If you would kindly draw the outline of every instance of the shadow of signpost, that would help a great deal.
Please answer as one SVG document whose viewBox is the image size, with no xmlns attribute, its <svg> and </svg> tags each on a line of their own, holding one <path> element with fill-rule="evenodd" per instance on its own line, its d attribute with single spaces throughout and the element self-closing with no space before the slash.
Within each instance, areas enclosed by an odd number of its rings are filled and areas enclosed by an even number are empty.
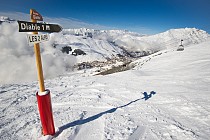
<svg viewBox="0 0 210 140">
<path fill-rule="evenodd" d="M 71 127 L 73 127 L 77 125 L 81 125 L 92 121 L 97 119 L 103 115 L 106 114 L 115 112 L 117 109 L 118 108 L 113 108 L 109 110 L 108 110 L 92 116 L 85 119 L 80 119 L 75 121 L 62 126 L 59 128 L 59 131 L 62 131 Z"/>
<path fill-rule="evenodd" d="M 150 94 L 147 94 L 147 92 L 142 93 L 144 94 L 144 97 L 145 101 L 152 97 L 152 95 L 155 95 L 157 93 L 153 91 L 151 91 Z"/>
<path fill-rule="evenodd" d="M 85 119 L 83 119 L 84 115 L 82 115 L 82 117 L 78 120 L 71 122 L 60 127 L 59 126 L 59 130 L 55 136 L 56 137 L 63 131 L 66 129 L 71 128 L 69 127 L 73 127 L 75 126 L 84 124 L 92 121 L 97 119 L 105 114 L 111 113 L 115 112 L 118 108 L 123 108 L 130 105 L 131 104 L 144 99 L 145 101 L 151 98 L 153 94 L 154 95 L 157 93 L 153 91 L 151 91 L 150 94 L 146 94 L 148 93 L 146 92 L 143 93 L 144 97 L 137 99 L 126 104 L 118 107 L 114 108 L 108 110 L 97 114 L 92 116 Z"/>
</svg>

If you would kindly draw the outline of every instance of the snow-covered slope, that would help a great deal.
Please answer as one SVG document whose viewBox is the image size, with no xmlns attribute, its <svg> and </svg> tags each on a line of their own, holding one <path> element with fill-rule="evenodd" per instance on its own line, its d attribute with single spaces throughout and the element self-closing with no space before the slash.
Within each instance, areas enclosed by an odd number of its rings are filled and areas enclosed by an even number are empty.
<svg viewBox="0 0 210 140">
<path fill-rule="evenodd" d="M 210 40 L 196 45 L 191 45 L 183 51 L 164 51 L 148 56 L 136 61 L 137 65 L 134 70 L 103 76 L 90 76 L 88 71 L 85 73 L 75 72 L 70 75 L 62 76 L 49 80 L 45 80 L 45 87 L 51 90 L 54 119 L 57 130 L 55 137 L 47 136 L 41 136 L 41 126 L 37 109 L 37 104 L 35 94 L 38 89 L 38 84 L 35 82 L 25 84 L 1 85 L 0 90 L 1 113 L 0 118 L 0 139 L 11 139 L 15 140 L 30 139 L 51 139 L 58 140 L 63 139 L 84 140 L 100 140 L 104 139 L 121 140 L 135 140 L 133 139 L 149 140 L 153 139 L 157 140 L 161 139 L 194 140 L 208 140 L 210 136 L 210 105 L 209 101 L 210 95 L 210 70 L 210 44 Z"/>
</svg>

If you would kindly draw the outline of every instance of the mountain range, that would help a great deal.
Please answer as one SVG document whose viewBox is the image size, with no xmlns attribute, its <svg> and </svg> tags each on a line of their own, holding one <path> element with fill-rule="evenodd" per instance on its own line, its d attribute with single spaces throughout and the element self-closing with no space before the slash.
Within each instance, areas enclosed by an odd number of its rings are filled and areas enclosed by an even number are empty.
<svg viewBox="0 0 210 140">
<path fill-rule="evenodd" d="M 209 39 L 209 34 L 205 31 L 194 28 L 190 28 L 172 29 L 165 32 L 154 35 L 148 35 L 136 33 L 125 30 L 105 30 L 81 28 L 75 29 L 63 29 L 63 31 L 59 33 L 51 33 L 49 42 L 41 43 L 41 51 L 43 59 L 44 70 L 46 71 L 45 76 L 47 79 L 53 77 L 64 74 L 76 69 L 81 69 L 89 67 L 107 67 L 103 69 L 110 69 L 110 67 L 118 65 L 124 65 L 142 57 L 150 55 L 163 50 L 176 50 L 181 44 L 185 48 L 193 44 L 198 44 Z M 8 67 L 8 62 L 15 63 L 11 67 L 12 71 L 4 70 L 0 70 L 0 75 L 12 75 L 10 76 L 0 80 L 1 83 L 9 83 L 12 81 L 28 81 L 29 79 L 36 80 L 35 71 L 35 66 L 31 66 L 30 60 L 34 60 L 34 53 L 31 45 L 27 43 L 26 37 L 27 33 L 19 33 L 17 22 L 11 18 L 2 16 L 0 19 L 0 28 L 1 32 L 0 36 L 1 42 L 1 48 L 3 51 L 0 58 L 3 63 L 1 63 L 1 67 Z M 21 72 L 25 72 L 25 78 L 21 78 Z M 27 60 L 29 62 L 20 63 L 18 62 L 23 62 L 22 59 Z M 19 63 L 17 68 L 17 63 Z"/>
</svg>

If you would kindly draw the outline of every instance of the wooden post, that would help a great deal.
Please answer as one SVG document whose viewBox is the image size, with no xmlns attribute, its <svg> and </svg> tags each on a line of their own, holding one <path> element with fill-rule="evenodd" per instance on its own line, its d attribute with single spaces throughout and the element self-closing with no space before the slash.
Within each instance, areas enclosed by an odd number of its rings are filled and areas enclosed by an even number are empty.
<svg viewBox="0 0 210 140">
<path fill-rule="evenodd" d="M 42 62 L 41 64 L 42 60 L 41 62 L 40 48 L 39 43 L 35 43 L 34 45 L 34 49 L 36 58 L 36 63 L 38 74 L 38 78 L 39 82 L 40 92 L 44 92 L 45 91 L 44 80 L 42 66 Z M 37 23 L 37 20 L 31 19 L 31 22 L 36 23 Z M 32 9 L 30 9 L 30 14 L 32 14 Z M 38 32 L 33 32 L 33 34 L 38 34 Z"/>
<path fill-rule="evenodd" d="M 40 50 L 39 42 L 34 44 L 34 48 L 36 59 L 36 63 L 38 74 L 38 78 L 39 82 L 40 92 L 37 92 L 36 96 L 37 98 L 38 107 L 40 115 L 40 118 L 42 126 L 42 134 L 45 135 L 53 135 L 55 134 L 55 130 L 53 118 L 51 101 L 50 92 L 49 90 L 45 90 L 43 74 L 41 57 Z M 39 13 L 32 9 L 30 9 L 31 21 L 33 23 L 37 23 L 37 19 L 39 20 L 43 20 L 42 16 Z M 33 34 L 38 34 L 38 32 L 33 32 Z M 34 12 L 36 13 L 33 13 Z"/>
</svg>

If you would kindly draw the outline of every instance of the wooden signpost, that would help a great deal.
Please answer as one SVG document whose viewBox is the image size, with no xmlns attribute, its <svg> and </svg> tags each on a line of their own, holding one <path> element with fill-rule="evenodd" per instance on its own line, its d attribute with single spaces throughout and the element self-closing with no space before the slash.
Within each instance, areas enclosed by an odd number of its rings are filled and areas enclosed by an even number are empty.
<svg viewBox="0 0 210 140">
<path fill-rule="evenodd" d="M 32 32 L 32 34 L 28 35 L 28 40 L 30 43 L 34 43 L 34 48 L 36 59 L 36 64 L 37 68 L 39 85 L 40 91 L 36 93 L 37 100 L 41 123 L 42 123 L 42 134 L 45 135 L 54 135 L 55 133 L 54 123 L 53 119 L 52 108 L 51 102 L 50 91 L 45 89 L 44 83 L 44 79 L 43 74 L 41 57 L 40 52 L 40 48 L 39 43 L 45 41 L 49 40 L 49 35 L 43 34 L 38 35 L 38 32 L 51 32 L 49 33 L 56 32 L 60 32 L 62 29 L 62 27 L 58 25 L 54 24 L 49 24 L 37 23 L 37 21 L 43 21 L 43 19 L 41 15 L 35 10 L 34 9 L 30 9 L 31 22 L 23 21 L 18 21 L 19 27 L 19 32 Z"/>
</svg>

